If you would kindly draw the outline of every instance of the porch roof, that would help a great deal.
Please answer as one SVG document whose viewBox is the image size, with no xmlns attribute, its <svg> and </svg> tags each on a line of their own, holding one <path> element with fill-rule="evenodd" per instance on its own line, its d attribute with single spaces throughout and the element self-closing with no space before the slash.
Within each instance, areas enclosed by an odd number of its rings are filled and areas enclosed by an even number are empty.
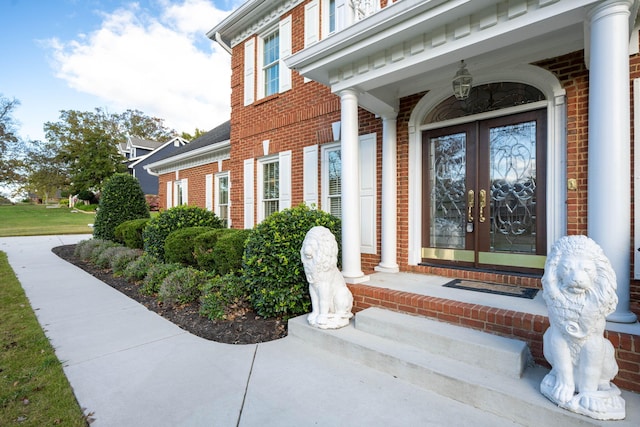
<svg viewBox="0 0 640 427">
<path fill-rule="evenodd" d="M 344 89 L 353 88 L 362 93 L 360 104 L 371 111 L 382 115 L 396 111 L 399 98 L 426 90 L 438 85 L 449 85 L 460 63 L 464 59 L 471 73 L 481 73 L 525 63 L 530 63 L 583 49 L 585 45 L 585 21 L 589 10 L 602 0 L 539 0 L 535 1 L 463 0 L 401 0 L 285 59 L 286 65 L 304 76 L 328 86 L 336 93 Z M 633 12 L 637 11 L 638 1 L 634 0 Z M 637 14 L 632 12 L 632 25 Z"/>
</svg>

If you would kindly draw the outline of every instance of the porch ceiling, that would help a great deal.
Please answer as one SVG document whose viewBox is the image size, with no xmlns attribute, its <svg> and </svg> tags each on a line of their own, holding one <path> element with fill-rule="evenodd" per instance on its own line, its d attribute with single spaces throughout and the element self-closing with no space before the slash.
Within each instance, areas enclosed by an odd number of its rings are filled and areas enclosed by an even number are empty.
<svg viewBox="0 0 640 427">
<path fill-rule="evenodd" d="M 360 101 L 362 106 L 378 114 L 390 113 L 396 109 L 398 98 L 428 89 L 434 85 L 449 84 L 458 67 L 460 60 L 465 60 L 471 73 L 529 63 L 583 49 L 585 36 L 584 22 L 589 9 L 601 0 L 539 0 L 535 1 L 463 0 L 438 0 L 424 1 L 402 0 L 286 59 L 286 64 L 306 77 L 329 86 L 335 93 L 351 87 L 364 94 Z"/>
</svg>

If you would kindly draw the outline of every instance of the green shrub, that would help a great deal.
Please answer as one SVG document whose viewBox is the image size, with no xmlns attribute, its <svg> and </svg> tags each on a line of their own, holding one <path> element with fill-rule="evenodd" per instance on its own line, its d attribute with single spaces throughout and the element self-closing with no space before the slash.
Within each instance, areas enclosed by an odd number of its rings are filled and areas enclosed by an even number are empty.
<svg viewBox="0 0 640 427">
<path fill-rule="evenodd" d="M 140 289 L 140 293 L 147 295 L 152 295 L 157 294 L 163 281 L 170 273 L 183 268 L 182 265 L 173 263 L 171 264 L 167 264 L 159 262 L 149 268 L 146 276 Z"/>
<path fill-rule="evenodd" d="M 101 245 L 108 241 L 93 238 L 92 239 L 88 239 L 78 242 L 74 250 L 74 255 L 84 261 L 88 261 L 91 259 L 91 255 L 93 251 L 96 247 Z"/>
<path fill-rule="evenodd" d="M 216 229 L 199 235 L 194 240 L 194 255 L 199 268 L 220 275 L 239 271 L 242 267 L 242 260 L 246 239 L 253 230 L 229 229 Z"/>
<path fill-rule="evenodd" d="M 87 204 L 89 205 L 81 204 L 76 204 L 74 207 L 75 209 L 86 212 L 95 212 L 99 206 L 100 205 L 94 204 Z"/>
<path fill-rule="evenodd" d="M 129 263 L 125 268 L 122 274 L 124 278 L 131 281 L 138 282 L 143 280 L 147 275 L 150 268 L 154 265 L 158 263 L 158 260 L 154 257 L 146 253 L 144 253 L 134 260 Z"/>
<path fill-rule="evenodd" d="M 208 278 L 208 274 L 192 267 L 184 267 L 170 273 L 166 277 L 161 283 L 158 294 L 158 300 L 168 305 L 181 304 L 197 301 L 201 294 L 201 290 Z"/>
<path fill-rule="evenodd" d="M 111 262 L 111 267 L 113 271 L 114 276 L 118 277 L 123 275 L 125 270 L 129 264 L 141 256 L 143 252 L 140 250 L 124 247 L 120 251 L 116 252 Z"/>
<path fill-rule="evenodd" d="M 164 246 L 167 236 L 172 232 L 179 229 L 189 227 L 199 226 L 215 228 L 222 228 L 222 222 L 213 212 L 194 206 L 177 206 L 162 212 L 151 220 L 147 225 L 143 232 L 144 248 L 147 252 L 163 261 L 164 259 Z"/>
<path fill-rule="evenodd" d="M 141 249 L 144 247 L 142 235 L 143 231 L 150 219 L 151 218 L 140 218 L 123 222 L 116 227 L 114 231 L 114 239 L 118 242 L 125 244 L 128 248 Z"/>
<path fill-rule="evenodd" d="M 213 256 L 213 249 L 220 236 L 230 233 L 232 229 L 220 228 L 222 229 L 214 229 L 198 235 L 194 240 L 194 254 L 198 267 L 203 270 L 214 272 L 215 270 L 215 260 Z"/>
<path fill-rule="evenodd" d="M 341 243 L 341 224 L 339 219 L 325 212 L 311 209 L 303 204 L 273 214 L 257 225 L 248 238 L 243 259 L 243 269 L 246 285 L 250 294 L 251 302 L 257 313 L 264 317 L 279 317 L 288 318 L 308 312 L 310 307 L 310 300 L 307 283 L 300 257 L 300 249 L 307 232 L 314 226 L 325 226 L 335 235 L 337 242 Z"/>
<path fill-rule="evenodd" d="M 227 319 L 231 310 L 248 303 L 249 298 L 242 278 L 233 274 L 228 274 L 223 276 L 218 276 L 206 282 L 202 290 L 202 295 L 200 298 L 200 307 L 199 314 L 211 320 Z"/>
<path fill-rule="evenodd" d="M 213 271 L 219 275 L 225 275 L 229 273 L 238 273 L 242 268 L 242 262 L 246 241 L 253 230 L 235 229 L 229 229 L 227 233 L 220 235 L 211 252 L 211 257 L 213 260 Z"/>
<path fill-rule="evenodd" d="M 95 195 L 92 191 L 88 190 L 82 190 L 77 194 L 77 198 L 80 200 L 84 201 L 91 202 L 95 200 Z"/>
<path fill-rule="evenodd" d="M 127 249 L 119 245 L 112 246 L 108 245 L 105 245 L 103 250 L 94 250 L 93 259 L 93 264 L 98 267 L 104 269 L 108 269 L 112 268 L 113 263 L 115 259 L 121 251 Z"/>
<path fill-rule="evenodd" d="M 59 205 L 61 206 L 68 207 L 69 205 L 69 199 L 64 198 L 59 200 Z"/>
<path fill-rule="evenodd" d="M 196 266 L 197 264 L 196 260 L 194 257 L 194 242 L 196 237 L 213 229 L 210 227 L 194 226 L 196 227 L 181 228 L 170 233 L 165 240 L 164 249 L 164 254 L 166 262 L 171 262 L 180 263 L 187 266 Z"/>
<path fill-rule="evenodd" d="M 129 220 L 141 218 L 149 218 L 149 210 L 145 200 L 143 192 L 137 179 L 127 173 L 119 173 L 114 175 L 105 182 L 100 199 L 99 208 L 96 215 L 93 234 L 97 238 L 111 240 L 115 240 L 115 228 L 120 224 Z"/>
</svg>

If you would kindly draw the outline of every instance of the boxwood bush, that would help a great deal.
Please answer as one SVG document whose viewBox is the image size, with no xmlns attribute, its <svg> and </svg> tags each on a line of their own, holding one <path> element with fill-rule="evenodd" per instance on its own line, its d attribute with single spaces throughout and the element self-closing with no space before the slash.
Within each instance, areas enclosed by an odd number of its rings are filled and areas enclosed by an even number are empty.
<svg viewBox="0 0 640 427">
<path fill-rule="evenodd" d="M 162 212 L 151 220 L 147 225 L 143 232 L 144 250 L 161 260 L 164 260 L 164 246 L 167 236 L 172 232 L 179 229 L 188 227 L 201 226 L 215 228 L 222 228 L 222 222 L 213 212 L 194 206 L 177 206 Z"/>
<path fill-rule="evenodd" d="M 235 229 L 217 229 L 202 234 L 196 237 L 194 243 L 194 252 L 196 261 L 199 268 L 220 275 L 224 275 L 228 273 L 235 273 L 242 269 L 242 261 L 246 240 L 253 230 Z"/>
<path fill-rule="evenodd" d="M 149 210 L 145 200 L 143 192 L 137 179 L 127 173 L 120 173 L 112 176 L 105 183 L 101 195 L 99 205 L 94 224 L 93 233 L 93 237 L 108 240 L 115 240 L 115 228 L 120 224 L 129 220 L 141 218 L 150 218 Z"/>
<path fill-rule="evenodd" d="M 116 241 L 125 244 L 127 247 L 135 249 L 143 249 L 143 242 L 142 233 L 147 224 L 150 220 L 150 218 L 140 218 L 137 219 L 126 221 L 117 226 L 114 231 L 114 237 Z"/>
<path fill-rule="evenodd" d="M 197 264 L 194 254 L 194 244 L 196 237 L 208 231 L 214 230 L 210 227 L 194 226 L 196 227 L 188 227 L 179 229 L 172 232 L 166 238 L 164 246 L 164 252 L 165 260 L 168 262 L 180 263 L 186 266 L 196 266 Z"/>
<path fill-rule="evenodd" d="M 244 280 L 250 295 L 251 303 L 258 314 L 264 317 L 277 317 L 288 318 L 308 312 L 311 305 L 306 278 L 300 257 L 300 248 L 308 230 L 315 226 L 324 226 L 334 234 L 340 248 L 341 236 L 341 224 L 340 219 L 322 211 L 312 209 L 303 204 L 273 214 L 257 225 L 248 238 L 243 259 Z"/>
</svg>

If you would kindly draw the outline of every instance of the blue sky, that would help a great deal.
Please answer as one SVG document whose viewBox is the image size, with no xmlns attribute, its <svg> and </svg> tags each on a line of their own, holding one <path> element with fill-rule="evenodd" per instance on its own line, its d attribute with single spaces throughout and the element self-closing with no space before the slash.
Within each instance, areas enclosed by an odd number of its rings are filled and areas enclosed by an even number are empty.
<svg viewBox="0 0 640 427">
<path fill-rule="evenodd" d="M 24 139 L 44 140 L 43 123 L 59 121 L 61 110 L 93 111 L 99 107 L 111 113 L 119 113 L 128 109 L 137 109 L 149 116 L 162 118 L 170 128 L 191 133 L 197 128 L 208 130 L 227 120 L 230 113 L 230 56 L 216 43 L 208 39 L 205 34 L 240 4 L 239 0 L 61 0 L 0 0 L 0 50 L 2 57 L 0 68 L 0 94 L 6 98 L 19 100 L 21 105 L 12 114 L 18 123 L 17 134 Z"/>
</svg>

